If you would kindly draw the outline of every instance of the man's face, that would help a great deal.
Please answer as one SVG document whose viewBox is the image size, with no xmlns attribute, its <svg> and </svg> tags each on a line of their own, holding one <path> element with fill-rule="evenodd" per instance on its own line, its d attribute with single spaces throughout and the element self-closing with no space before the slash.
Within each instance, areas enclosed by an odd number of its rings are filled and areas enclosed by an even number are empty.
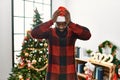
<svg viewBox="0 0 120 80">
<path fill-rule="evenodd" d="M 66 27 L 66 22 L 56 22 L 57 26 L 57 27 L 60 31 L 64 31 L 64 30 Z"/>
</svg>

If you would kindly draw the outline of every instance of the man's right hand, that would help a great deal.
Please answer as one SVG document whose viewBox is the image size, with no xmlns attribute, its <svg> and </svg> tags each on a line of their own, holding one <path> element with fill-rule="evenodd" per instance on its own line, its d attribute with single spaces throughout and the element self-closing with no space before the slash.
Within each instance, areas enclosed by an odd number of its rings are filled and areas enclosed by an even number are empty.
<svg viewBox="0 0 120 80">
<path fill-rule="evenodd" d="M 56 22 L 57 18 L 59 14 L 59 11 L 57 9 L 54 13 L 52 18 L 53 22 Z"/>
</svg>

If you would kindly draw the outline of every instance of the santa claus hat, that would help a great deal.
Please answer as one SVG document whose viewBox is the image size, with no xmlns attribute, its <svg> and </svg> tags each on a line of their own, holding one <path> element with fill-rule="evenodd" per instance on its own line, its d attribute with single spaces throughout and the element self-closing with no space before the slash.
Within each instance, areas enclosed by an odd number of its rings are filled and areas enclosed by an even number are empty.
<svg viewBox="0 0 120 80">
<path fill-rule="evenodd" d="M 65 12 L 66 8 L 62 6 L 61 5 L 58 9 L 60 12 L 59 16 L 57 18 L 56 22 L 65 22 Z"/>
<path fill-rule="evenodd" d="M 65 16 L 58 16 L 56 22 L 65 22 Z"/>
</svg>

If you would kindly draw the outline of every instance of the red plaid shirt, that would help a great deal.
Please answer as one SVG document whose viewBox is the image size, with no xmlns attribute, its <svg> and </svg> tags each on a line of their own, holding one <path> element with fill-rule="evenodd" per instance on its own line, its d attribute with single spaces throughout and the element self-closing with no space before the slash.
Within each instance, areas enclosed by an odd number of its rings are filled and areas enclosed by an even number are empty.
<svg viewBox="0 0 120 80">
<path fill-rule="evenodd" d="M 87 28 L 71 22 L 67 28 L 67 32 L 65 36 L 63 37 L 61 37 L 57 34 L 56 29 L 57 28 L 51 28 L 49 27 L 53 25 L 53 21 L 51 19 L 50 21 L 43 23 L 39 25 L 37 26 L 39 27 L 34 28 L 31 33 L 32 37 L 35 38 L 39 39 L 44 38 L 48 40 L 49 42 L 49 51 L 48 68 L 46 80 L 77 80 L 77 77 L 75 65 L 75 51 L 74 53 L 75 43 L 76 39 L 87 40 L 91 37 L 91 33 L 90 32 Z"/>
</svg>

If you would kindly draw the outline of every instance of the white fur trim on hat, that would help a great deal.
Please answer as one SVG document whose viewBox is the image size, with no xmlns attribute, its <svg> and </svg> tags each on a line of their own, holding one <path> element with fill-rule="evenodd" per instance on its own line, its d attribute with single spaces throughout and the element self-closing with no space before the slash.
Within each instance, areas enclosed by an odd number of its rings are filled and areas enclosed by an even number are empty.
<svg viewBox="0 0 120 80">
<path fill-rule="evenodd" d="M 65 22 L 65 17 L 63 16 L 58 16 L 56 22 Z"/>
</svg>

